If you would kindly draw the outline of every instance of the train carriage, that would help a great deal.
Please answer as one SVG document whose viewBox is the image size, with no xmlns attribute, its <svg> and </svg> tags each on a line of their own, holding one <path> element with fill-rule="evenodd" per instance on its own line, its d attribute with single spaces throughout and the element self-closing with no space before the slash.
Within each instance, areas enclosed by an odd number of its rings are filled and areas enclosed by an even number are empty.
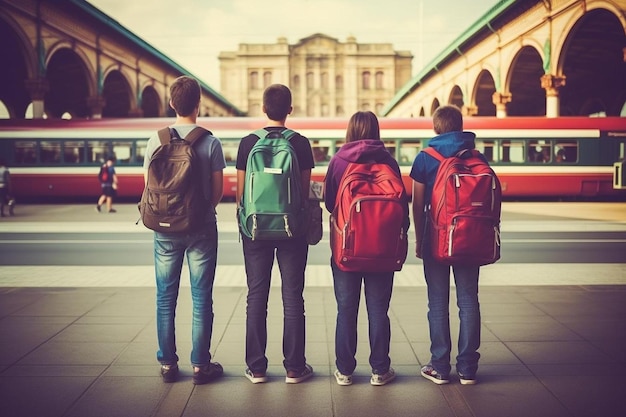
<svg viewBox="0 0 626 417">
<path fill-rule="evenodd" d="M 501 118 L 474 117 L 465 119 L 465 129 L 477 133 L 476 147 L 488 157 L 501 180 L 505 199 L 535 198 L 540 199 L 571 198 L 626 199 L 626 190 L 615 187 L 615 166 L 626 159 L 626 118 L 582 118 L 576 117 L 550 118 Z M 104 160 L 111 155 L 117 159 L 116 168 L 120 181 L 119 197 L 131 200 L 139 198 L 143 189 L 143 158 L 148 138 L 158 129 L 172 123 L 172 119 L 145 118 L 138 119 L 62 120 L 0 120 L 0 153 L 10 167 L 16 197 L 21 200 L 96 198 L 101 193 L 96 173 Z M 394 119 L 380 118 L 381 138 L 400 164 L 407 190 L 411 190 L 409 174 L 412 161 L 434 135 L 431 119 L 425 118 Z M 324 178 L 328 161 L 343 143 L 348 120 L 343 118 L 289 118 L 287 124 L 310 139 L 316 163 L 312 178 L 320 181 Z M 225 171 L 224 198 L 233 200 L 236 190 L 235 162 L 239 140 L 250 132 L 265 125 L 265 120 L 258 118 L 199 118 L 198 123 L 212 131 L 222 142 L 228 166 Z"/>
</svg>

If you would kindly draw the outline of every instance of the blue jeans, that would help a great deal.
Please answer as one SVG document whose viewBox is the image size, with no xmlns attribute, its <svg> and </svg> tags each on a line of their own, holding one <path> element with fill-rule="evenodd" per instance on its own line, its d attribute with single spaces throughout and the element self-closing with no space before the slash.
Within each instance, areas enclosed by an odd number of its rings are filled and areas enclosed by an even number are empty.
<svg viewBox="0 0 626 417">
<path fill-rule="evenodd" d="M 192 341 L 191 364 L 199 367 L 209 364 L 211 359 L 210 347 L 213 325 L 213 303 L 212 294 L 215 275 L 217 255 L 217 227 L 215 223 L 208 224 L 204 232 L 190 234 L 154 233 L 154 256 L 157 293 L 156 297 L 157 309 L 157 332 L 159 349 L 157 353 L 157 360 L 163 364 L 176 364 L 179 359 L 176 352 L 175 318 L 183 260 L 186 253 L 189 268 L 192 300 L 193 304 L 192 323 Z"/>
<path fill-rule="evenodd" d="M 357 363 L 355 358 L 357 347 L 357 327 L 362 281 L 364 285 L 364 289 L 369 326 L 369 339 L 370 351 L 369 362 L 373 373 L 380 374 L 386 373 L 389 369 L 391 361 L 389 356 L 391 332 L 388 312 L 392 292 L 394 273 L 390 272 L 381 273 L 347 272 L 340 270 L 331 258 L 331 266 L 334 282 L 334 290 L 338 308 L 336 325 L 335 342 L 336 365 L 338 370 L 345 375 L 351 375 L 355 370 Z"/>
<path fill-rule="evenodd" d="M 304 237 L 282 240 L 252 240 L 242 235 L 248 291 L 246 317 L 246 363 L 249 369 L 256 373 L 265 373 L 269 362 L 266 356 L 267 334 L 267 310 L 271 279 L 272 266 L 276 255 L 281 276 L 281 286 L 283 306 L 283 365 L 287 371 L 302 371 L 306 365 L 305 350 L 305 314 L 303 293 L 305 277 L 305 271 L 308 255 L 308 245 Z"/>
<path fill-rule="evenodd" d="M 478 293 L 479 266 L 450 266 L 440 263 L 433 259 L 427 244 L 423 251 L 423 263 L 428 295 L 428 316 L 431 344 L 431 364 L 440 373 L 445 376 L 449 374 L 451 369 L 450 360 L 451 342 L 449 312 L 450 286 L 450 268 L 452 268 L 456 287 L 457 305 L 459 309 L 460 327 L 458 342 L 458 355 L 456 359 L 456 368 L 457 372 L 467 376 L 475 376 L 480 355 L 477 351 L 480 345 L 480 336 L 481 320 Z"/>
</svg>

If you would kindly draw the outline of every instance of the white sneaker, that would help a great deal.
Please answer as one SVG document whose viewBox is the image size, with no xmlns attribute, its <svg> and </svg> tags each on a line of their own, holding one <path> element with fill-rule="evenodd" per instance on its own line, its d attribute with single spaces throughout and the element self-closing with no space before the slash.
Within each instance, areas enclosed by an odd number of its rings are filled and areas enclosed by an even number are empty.
<svg viewBox="0 0 626 417">
<path fill-rule="evenodd" d="M 387 372 L 383 374 L 379 374 L 373 373 L 371 377 L 371 385 L 377 386 L 381 386 L 386 384 L 390 382 L 394 379 L 395 379 L 395 373 L 394 369 L 390 367 L 388 371 Z"/>
<path fill-rule="evenodd" d="M 336 379 L 337 384 L 341 386 L 348 386 L 352 384 L 352 375 L 343 375 L 339 370 L 335 370 L 334 375 Z"/>
</svg>

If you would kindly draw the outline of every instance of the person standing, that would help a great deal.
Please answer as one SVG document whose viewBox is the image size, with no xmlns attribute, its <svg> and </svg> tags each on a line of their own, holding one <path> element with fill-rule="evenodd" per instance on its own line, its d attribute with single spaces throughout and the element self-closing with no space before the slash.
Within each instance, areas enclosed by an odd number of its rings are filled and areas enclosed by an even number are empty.
<svg viewBox="0 0 626 417">
<path fill-rule="evenodd" d="M 350 272 L 341 270 L 331 256 L 331 267 L 333 275 L 335 296 L 337 303 L 337 314 L 335 340 L 336 368 L 334 375 L 339 385 L 351 385 L 353 372 L 357 364 L 355 357 L 357 348 L 357 323 L 362 284 L 364 285 L 369 324 L 369 337 L 370 351 L 369 362 L 372 370 L 371 385 L 384 385 L 395 379 L 395 370 L 390 366 L 391 360 L 389 356 L 391 329 L 388 313 L 392 292 L 394 272 Z M 335 207 L 339 186 L 345 171 L 350 163 L 361 163 L 370 162 L 388 164 L 400 177 L 401 173 L 397 162 L 387 150 L 381 140 L 378 120 L 373 112 L 356 112 L 350 119 L 347 130 L 345 143 L 329 162 L 325 183 L 325 193 L 324 197 L 326 209 L 332 213 Z M 405 199 L 405 224 L 408 229 L 408 199 Z"/>
<path fill-rule="evenodd" d="M 305 361 L 305 314 L 303 293 L 308 252 L 308 245 L 305 234 L 295 235 L 291 238 L 272 240 L 254 240 L 241 233 L 248 287 L 246 319 L 246 365 L 245 376 L 253 383 L 262 383 L 268 381 L 267 374 L 268 359 L 266 355 L 267 335 L 267 309 L 270 287 L 272 267 L 276 256 L 280 270 L 282 283 L 281 288 L 284 314 L 283 343 L 284 367 L 286 371 L 285 383 L 299 383 L 313 376 L 313 368 Z M 285 122 L 292 109 L 292 96 L 288 87 L 278 84 L 268 86 L 263 95 L 263 110 L 268 119 L 265 129 L 270 132 L 281 132 L 285 129 Z M 302 194 L 303 206 L 308 195 L 311 171 L 314 166 L 313 155 L 310 143 L 306 137 L 296 133 L 289 141 L 295 150 L 300 169 L 302 190 L 308 191 Z M 241 205 L 245 184 L 248 155 L 259 138 L 255 133 L 242 138 L 239 145 L 236 164 L 237 174 L 237 206 Z"/>
<path fill-rule="evenodd" d="M 193 368 L 193 383 L 197 385 L 208 383 L 223 374 L 223 368 L 218 362 L 211 362 L 210 348 L 213 326 L 213 287 L 215 276 L 218 246 L 216 208 L 223 195 L 223 170 L 226 165 L 220 140 L 209 133 L 197 140 L 193 145 L 196 154 L 201 161 L 202 187 L 206 204 L 206 220 L 204 226 L 190 233 L 174 233 L 154 232 L 154 251 L 156 286 L 158 352 L 157 359 L 161 364 L 161 375 L 164 382 L 173 382 L 178 379 L 179 373 L 175 333 L 175 315 L 183 261 L 186 256 L 189 269 L 193 307 L 191 364 Z M 180 76 L 170 87 L 170 106 L 176 111 L 176 121 L 169 128 L 174 129 L 183 140 L 196 126 L 200 106 L 201 92 L 198 81 L 188 76 Z M 151 158 L 160 144 L 158 134 L 154 134 L 148 141 L 144 163 L 145 182 Z"/>
<path fill-rule="evenodd" d="M 410 176 L 413 180 L 413 212 L 416 234 L 416 256 L 422 259 L 428 295 L 428 318 L 431 343 L 430 349 L 431 357 L 430 362 L 421 368 L 421 375 L 437 384 L 449 384 L 451 343 L 449 313 L 450 271 L 452 267 L 456 288 L 457 302 L 460 312 L 460 328 L 458 340 L 458 355 L 456 359 L 456 369 L 462 385 L 475 384 L 479 358 L 480 334 L 481 320 L 478 295 L 479 266 L 467 265 L 459 265 L 451 266 L 437 261 L 433 258 L 429 233 L 428 209 L 431 203 L 431 195 L 440 161 L 422 151 L 416 157 L 413 163 Z M 440 106 L 433 115 L 433 127 L 437 136 L 430 140 L 429 144 L 445 158 L 455 155 L 462 149 L 475 149 L 475 133 L 463 131 L 463 119 L 461 111 L 455 106 Z"/>
<path fill-rule="evenodd" d="M 101 168 L 105 175 L 101 175 L 100 178 L 102 193 L 97 203 L 96 211 L 101 212 L 102 205 L 106 203 L 107 211 L 110 213 L 115 213 L 116 211 L 112 206 L 114 197 L 116 196 L 118 181 L 114 166 L 115 164 L 115 157 L 108 157 L 105 163 Z"/>
<path fill-rule="evenodd" d="M 9 205 L 9 214 L 13 215 L 13 208 L 10 204 L 9 198 L 10 198 L 12 192 L 11 187 L 10 172 L 4 160 L 0 158 L 0 213 L 1 217 L 5 217 L 4 209 L 5 205 Z"/>
</svg>

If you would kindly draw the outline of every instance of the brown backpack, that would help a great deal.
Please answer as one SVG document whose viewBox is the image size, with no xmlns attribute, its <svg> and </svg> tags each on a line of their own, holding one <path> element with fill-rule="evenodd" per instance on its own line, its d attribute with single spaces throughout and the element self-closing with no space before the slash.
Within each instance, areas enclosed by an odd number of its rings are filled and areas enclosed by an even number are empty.
<svg viewBox="0 0 626 417">
<path fill-rule="evenodd" d="M 139 205 L 139 210 L 143 224 L 148 228 L 158 232 L 172 232 L 183 233 L 195 230 L 205 222 L 210 203 L 205 199 L 202 184 L 200 161 L 193 148 L 194 141 L 212 132 L 200 127 L 196 127 L 189 133 L 185 139 L 181 139 L 176 130 L 167 128 L 161 129 L 158 133 L 161 144 L 154 152 L 148 165 L 147 180 Z"/>
</svg>

